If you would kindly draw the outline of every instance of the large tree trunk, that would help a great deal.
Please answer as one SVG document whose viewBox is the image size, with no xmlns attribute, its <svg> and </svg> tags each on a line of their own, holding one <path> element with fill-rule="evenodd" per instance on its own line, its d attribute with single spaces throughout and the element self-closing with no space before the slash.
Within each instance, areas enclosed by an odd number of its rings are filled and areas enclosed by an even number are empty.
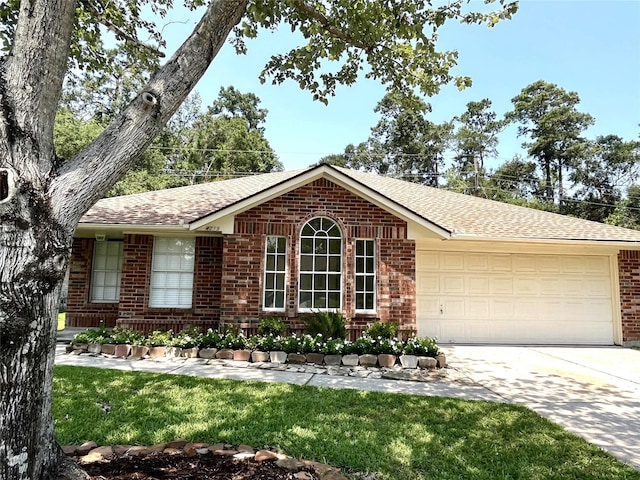
<svg viewBox="0 0 640 480">
<path fill-rule="evenodd" d="M 75 11 L 75 0 L 23 0 L 11 54 L 0 60 L 0 480 L 35 480 L 55 478 L 62 455 L 55 441 L 51 404 L 58 302 L 75 228 L 80 218 L 132 165 L 184 100 L 203 74 L 246 9 L 247 0 L 213 0 L 192 34 L 174 55 L 151 79 L 143 91 L 94 142 L 72 159 L 58 159 L 53 150 L 53 124 L 67 62 Z"/>
</svg>

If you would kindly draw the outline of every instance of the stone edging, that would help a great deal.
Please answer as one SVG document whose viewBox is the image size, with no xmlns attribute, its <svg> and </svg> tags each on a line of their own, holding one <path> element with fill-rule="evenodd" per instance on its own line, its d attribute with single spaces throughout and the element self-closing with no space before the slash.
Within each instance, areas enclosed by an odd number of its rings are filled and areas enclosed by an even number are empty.
<svg viewBox="0 0 640 480">
<path fill-rule="evenodd" d="M 309 474 L 300 470 L 304 468 L 310 468 L 322 480 L 348 480 L 341 473 L 340 469 L 317 462 L 296 459 L 275 451 L 262 449 L 256 449 L 247 445 L 236 446 L 220 443 L 213 444 L 188 442 L 187 440 L 179 439 L 167 443 L 145 446 L 118 445 L 114 446 L 98 446 L 94 441 L 86 442 L 81 445 L 68 445 L 62 447 L 64 453 L 69 457 L 75 457 L 79 464 L 85 464 L 113 459 L 120 457 L 141 457 L 164 454 L 169 455 L 182 454 L 193 457 L 200 455 L 207 455 L 230 456 L 238 460 L 254 459 L 256 462 L 275 461 L 277 465 L 289 471 L 293 474 L 298 473 L 293 478 L 304 480 L 311 478 Z"/>
</svg>

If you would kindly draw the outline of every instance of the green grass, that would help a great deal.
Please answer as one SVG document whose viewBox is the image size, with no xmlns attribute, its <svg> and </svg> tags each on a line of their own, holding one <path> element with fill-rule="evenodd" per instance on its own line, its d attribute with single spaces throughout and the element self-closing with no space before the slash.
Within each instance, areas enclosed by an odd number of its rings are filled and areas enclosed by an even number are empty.
<svg viewBox="0 0 640 480">
<path fill-rule="evenodd" d="M 93 440 L 102 445 L 159 443 L 179 438 L 205 442 L 246 443 L 258 448 L 276 447 L 293 456 L 325 462 L 351 472 L 375 473 L 378 480 L 478 479 L 640 479 L 640 473 L 617 461 L 607 454 L 523 407 L 493 403 L 441 398 L 234 381 L 78 367 L 56 366 L 54 387 L 54 415 L 57 435 L 60 444 L 73 444 Z M 110 404 L 110 413 L 102 412 L 100 404 Z"/>
<path fill-rule="evenodd" d="M 58 321 L 57 330 L 63 330 L 65 327 L 65 323 L 66 313 L 59 313 L 58 316 Z"/>
</svg>

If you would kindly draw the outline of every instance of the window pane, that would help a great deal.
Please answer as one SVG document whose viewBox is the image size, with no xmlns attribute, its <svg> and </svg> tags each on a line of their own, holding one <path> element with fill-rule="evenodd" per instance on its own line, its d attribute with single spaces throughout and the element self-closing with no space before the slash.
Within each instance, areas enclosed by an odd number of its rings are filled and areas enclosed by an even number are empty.
<svg viewBox="0 0 640 480">
<path fill-rule="evenodd" d="M 365 294 L 366 301 L 366 305 L 365 308 L 369 310 L 373 310 L 374 308 L 374 294 L 372 293 L 369 293 Z"/>
<path fill-rule="evenodd" d="M 286 259 L 287 258 L 283 255 L 278 255 L 277 259 L 276 266 L 277 271 L 285 271 Z"/>
<path fill-rule="evenodd" d="M 301 291 L 299 295 L 300 295 L 300 307 L 303 308 L 312 308 L 311 300 L 312 296 L 312 292 L 305 292 Z"/>
<path fill-rule="evenodd" d="M 326 275 L 324 274 L 319 274 L 314 275 L 314 289 L 317 290 L 325 290 L 326 288 Z"/>
<path fill-rule="evenodd" d="M 366 279 L 366 286 L 365 288 L 367 292 L 373 292 L 374 290 L 374 277 L 372 276 L 367 276 Z"/>
<path fill-rule="evenodd" d="M 340 308 L 340 294 L 337 292 L 330 292 L 328 295 L 328 308 L 332 308 L 332 309 L 336 308 Z"/>
<path fill-rule="evenodd" d="M 321 272 L 326 271 L 327 267 L 327 257 L 322 256 L 324 257 L 316 257 L 315 260 L 315 271 L 317 272 Z"/>
<path fill-rule="evenodd" d="M 369 273 L 374 273 L 374 259 L 370 257 L 366 259 L 366 272 Z"/>
<path fill-rule="evenodd" d="M 324 292 L 316 292 L 315 294 L 314 292 L 313 303 L 313 308 L 327 308 L 326 299 L 326 293 Z"/>
<path fill-rule="evenodd" d="M 329 253 L 332 254 L 340 254 L 342 250 L 341 248 L 342 242 L 340 239 L 332 239 L 330 240 L 329 241 Z"/>
<path fill-rule="evenodd" d="M 90 298 L 92 302 L 117 302 L 119 299 L 119 290 L 121 278 L 121 274 L 123 243 L 122 241 L 104 241 L 94 243 L 91 284 Z"/>
<path fill-rule="evenodd" d="M 276 305 L 274 305 L 275 296 L 274 292 L 270 291 L 266 292 L 265 291 L 264 300 L 264 307 L 267 308 L 272 308 Z"/>
<path fill-rule="evenodd" d="M 322 238 L 316 238 L 315 243 L 315 253 L 318 254 L 326 254 L 327 252 L 327 240 Z"/>
<path fill-rule="evenodd" d="M 267 237 L 266 242 L 266 249 L 267 253 L 274 253 L 276 252 L 277 244 L 277 237 Z"/>
<path fill-rule="evenodd" d="M 282 291 L 277 291 L 276 294 L 275 299 L 275 303 L 273 306 L 276 308 L 284 308 L 284 292 Z"/>
<path fill-rule="evenodd" d="M 355 297 L 355 308 L 361 310 L 365 308 L 364 305 L 364 294 L 360 293 L 357 293 Z"/>
<path fill-rule="evenodd" d="M 192 304 L 193 278 L 195 253 L 195 238 L 174 238 L 160 237 L 154 239 L 154 247 L 151 278 L 150 307 L 190 308 Z"/>
<path fill-rule="evenodd" d="M 358 256 L 362 256 L 364 253 L 364 241 L 358 240 L 356 242 L 356 255 Z"/>
<path fill-rule="evenodd" d="M 265 266 L 267 271 L 274 271 L 276 266 L 275 257 L 272 255 L 267 255 L 266 262 L 266 266 Z"/>
<path fill-rule="evenodd" d="M 308 226 L 312 228 L 314 230 L 312 230 L 315 234 L 315 231 L 321 230 L 321 223 L 322 219 L 320 218 L 315 218 L 308 222 Z"/>
<path fill-rule="evenodd" d="M 356 282 L 356 291 L 359 292 L 363 291 L 364 289 L 364 279 L 362 276 L 358 276 L 355 278 Z"/>
<path fill-rule="evenodd" d="M 313 239 L 311 238 L 305 238 L 301 239 L 301 253 L 304 254 L 309 254 L 313 253 Z"/>
<path fill-rule="evenodd" d="M 265 288 L 268 289 L 272 290 L 274 288 L 275 284 L 275 274 L 271 273 L 267 273 L 265 276 Z"/>
<path fill-rule="evenodd" d="M 329 266 L 328 271 L 333 272 L 340 272 L 341 270 L 341 258 L 339 257 L 329 257 Z"/>
<path fill-rule="evenodd" d="M 286 253 L 286 238 L 284 237 L 278 237 L 277 246 L 277 252 L 280 253 Z"/>
<path fill-rule="evenodd" d="M 340 284 L 340 280 L 341 276 L 339 275 L 332 274 L 328 275 L 328 286 L 329 290 L 340 290 L 341 285 Z"/>
<path fill-rule="evenodd" d="M 283 273 L 279 273 L 277 274 L 276 275 L 276 286 L 275 288 L 280 291 L 284 292 L 285 286 L 285 274 Z"/>
<path fill-rule="evenodd" d="M 312 288 L 312 275 L 308 274 L 302 274 L 300 277 L 300 289 L 303 290 L 311 290 Z"/>
<path fill-rule="evenodd" d="M 366 255 L 369 256 L 373 257 L 374 255 L 374 245 L 375 245 L 374 241 L 371 240 L 366 242 Z"/>
<path fill-rule="evenodd" d="M 355 268 L 356 273 L 364 273 L 364 258 L 358 257 L 356 260 Z"/>
<path fill-rule="evenodd" d="M 301 257 L 300 262 L 300 267 L 301 271 L 312 271 L 313 269 L 313 257 L 311 256 L 306 256 L 306 255 Z"/>
</svg>

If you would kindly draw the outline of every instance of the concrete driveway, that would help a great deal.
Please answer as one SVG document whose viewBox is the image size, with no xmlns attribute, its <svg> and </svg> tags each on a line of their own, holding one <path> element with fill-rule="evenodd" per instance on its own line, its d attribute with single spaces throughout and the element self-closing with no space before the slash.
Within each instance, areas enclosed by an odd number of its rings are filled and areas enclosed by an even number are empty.
<svg viewBox="0 0 640 480">
<path fill-rule="evenodd" d="M 640 351 L 615 347 L 533 347 L 511 346 L 446 346 L 447 359 L 451 367 L 456 369 L 506 402 L 524 405 L 610 453 L 640 471 Z"/>
</svg>

